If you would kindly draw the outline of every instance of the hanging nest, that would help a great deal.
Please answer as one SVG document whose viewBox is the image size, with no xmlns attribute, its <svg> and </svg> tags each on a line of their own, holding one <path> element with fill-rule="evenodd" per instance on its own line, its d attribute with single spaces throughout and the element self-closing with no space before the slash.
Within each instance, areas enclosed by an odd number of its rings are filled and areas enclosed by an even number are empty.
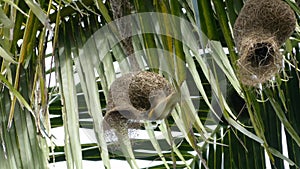
<svg viewBox="0 0 300 169">
<path fill-rule="evenodd" d="M 114 129 L 123 134 L 127 134 L 127 129 L 131 128 L 135 129 L 140 126 L 139 121 L 144 120 L 159 120 L 165 118 L 169 113 L 172 108 L 175 104 L 174 98 L 175 94 L 169 82 L 165 78 L 158 74 L 151 72 L 143 71 L 138 72 L 126 74 L 119 78 L 114 81 L 110 88 L 107 107 L 107 112 L 104 118 L 109 127 Z"/>
<path fill-rule="evenodd" d="M 296 18 L 292 9 L 284 2 L 280 0 L 248 0 L 242 9 L 234 25 L 234 35 L 236 44 L 240 57 L 237 63 L 238 69 L 238 76 L 242 83 L 246 85 L 254 86 L 260 83 L 264 83 L 280 70 L 282 66 L 281 62 L 283 58 L 279 51 L 280 47 L 293 32 L 296 25 Z"/>
</svg>

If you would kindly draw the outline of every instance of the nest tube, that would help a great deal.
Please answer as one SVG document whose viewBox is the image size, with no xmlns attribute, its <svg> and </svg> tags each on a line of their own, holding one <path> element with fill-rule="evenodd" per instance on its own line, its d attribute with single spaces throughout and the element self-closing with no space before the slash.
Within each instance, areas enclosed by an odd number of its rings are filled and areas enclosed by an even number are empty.
<svg viewBox="0 0 300 169">
<path fill-rule="evenodd" d="M 128 129 L 132 127 L 136 128 L 139 126 L 129 126 L 128 120 L 133 118 L 135 117 L 129 117 L 139 113 L 130 103 L 128 89 L 129 89 L 129 85 L 134 75 L 133 73 L 128 73 L 115 80 L 110 87 L 110 88 L 107 101 L 106 113 L 104 117 L 104 129 L 106 132 L 110 130 L 114 130 L 113 133 L 118 133 L 122 135 L 127 135 L 128 133 Z"/>
</svg>

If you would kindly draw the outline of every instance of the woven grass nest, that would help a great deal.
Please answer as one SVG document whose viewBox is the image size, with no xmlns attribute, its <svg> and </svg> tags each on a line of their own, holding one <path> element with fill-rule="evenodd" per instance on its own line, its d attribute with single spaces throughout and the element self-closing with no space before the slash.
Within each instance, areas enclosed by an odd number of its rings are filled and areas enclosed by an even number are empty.
<svg viewBox="0 0 300 169">
<path fill-rule="evenodd" d="M 237 62 L 238 70 L 238 76 L 242 83 L 250 86 L 254 86 L 260 83 L 264 83 L 274 76 L 274 74 L 278 73 L 282 66 L 282 61 L 283 57 L 279 51 L 280 47 L 293 32 L 296 25 L 296 18 L 294 12 L 286 3 L 281 0 L 247 0 L 234 25 L 234 35 L 235 41 L 240 57 Z"/>
<path fill-rule="evenodd" d="M 115 129 L 119 132 L 126 133 L 128 128 L 136 128 L 140 126 L 139 123 L 140 120 L 159 120 L 165 118 L 169 113 L 172 108 L 175 104 L 174 97 L 175 93 L 171 85 L 165 78 L 160 75 L 156 73 L 144 71 L 138 71 L 140 72 L 130 73 L 126 74 L 116 79 L 110 87 L 107 106 L 107 112 L 104 118 L 106 122 L 110 127 Z"/>
</svg>

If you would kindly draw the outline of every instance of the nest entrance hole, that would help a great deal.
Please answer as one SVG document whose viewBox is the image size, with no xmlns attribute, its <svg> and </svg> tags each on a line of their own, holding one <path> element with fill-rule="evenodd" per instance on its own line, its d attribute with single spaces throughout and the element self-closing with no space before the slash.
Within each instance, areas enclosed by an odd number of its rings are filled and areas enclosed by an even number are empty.
<svg viewBox="0 0 300 169">
<path fill-rule="evenodd" d="M 131 101 L 134 99 L 130 99 L 131 102 L 133 106 L 134 107 L 139 110 L 143 110 L 145 111 L 150 109 L 151 108 L 151 104 L 149 100 L 150 99 L 144 96 L 140 96 L 139 101 L 137 102 Z"/>
<path fill-rule="evenodd" d="M 268 43 L 265 42 L 261 43 L 257 43 L 251 48 L 250 53 L 248 60 L 251 64 L 252 67 L 257 67 L 255 68 L 266 66 L 274 62 L 275 51 L 271 43 Z"/>
</svg>

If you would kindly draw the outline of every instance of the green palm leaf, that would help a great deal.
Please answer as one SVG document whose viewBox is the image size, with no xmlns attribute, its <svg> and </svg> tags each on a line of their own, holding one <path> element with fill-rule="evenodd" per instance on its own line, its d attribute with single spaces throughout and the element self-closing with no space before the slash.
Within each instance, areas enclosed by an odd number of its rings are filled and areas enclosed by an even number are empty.
<svg viewBox="0 0 300 169">
<path fill-rule="evenodd" d="M 236 52 L 232 29 L 244 4 L 244 0 L 185 0 L 163 1 L 153 0 L 146 1 L 132 0 L 115 10 L 117 1 L 88 0 L 84 1 L 39 0 L 11 1 L 5 0 L 0 2 L 0 61 L 1 65 L 0 84 L 0 162 L 2 168 L 48 168 L 49 163 L 65 162 L 68 168 L 89 168 L 83 164 L 85 159 L 103 163 L 103 167 L 111 168 L 114 159 L 127 162 L 131 168 L 139 168 L 139 159 L 150 163 L 155 161 L 160 163 L 148 168 L 256 168 L 269 168 L 268 163 L 274 168 L 285 168 L 287 164 L 293 169 L 300 168 L 300 145 L 299 108 L 300 87 L 299 60 L 299 27 L 281 48 L 281 53 L 284 57 L 283 68 L 268 82 L 255 87 L 240 85 L 236 63 L 240 54 Z M 136 70 L 141 71 L 151 71 L 162 75 L 172 85 L 174 92 L 150 109 L 149 113 L 166 112 L 158 117 L 167 117 L 157 121 L 137 120 L 139 128 L 129 130 L 126 136 L 119 132 L 115 132 L 115 136 L 110 136 L 109 132 L 113 130 L 104 119 L 110 96 L 110 87 L 117 78 Z M 63 140 L 56 138 L 57 133 L 50 133 L 61 127 L 64 129 L 64 144 L 55 147 L 55 143 Z M 298 19 L 300 13 L 299 7 L 294 1 L 284 0 L 294 10 Z M 122 9 L 120 18 L 116 19 L 115 11 Z M 50 75 L 52 87 L 47 85 Z M 125 25 L 130 22 L 129 30 Z M 53 62 L 50 69 L 49 59 Z M 132 46 L 132 53 L 127 49 Z"/>
</svg>

